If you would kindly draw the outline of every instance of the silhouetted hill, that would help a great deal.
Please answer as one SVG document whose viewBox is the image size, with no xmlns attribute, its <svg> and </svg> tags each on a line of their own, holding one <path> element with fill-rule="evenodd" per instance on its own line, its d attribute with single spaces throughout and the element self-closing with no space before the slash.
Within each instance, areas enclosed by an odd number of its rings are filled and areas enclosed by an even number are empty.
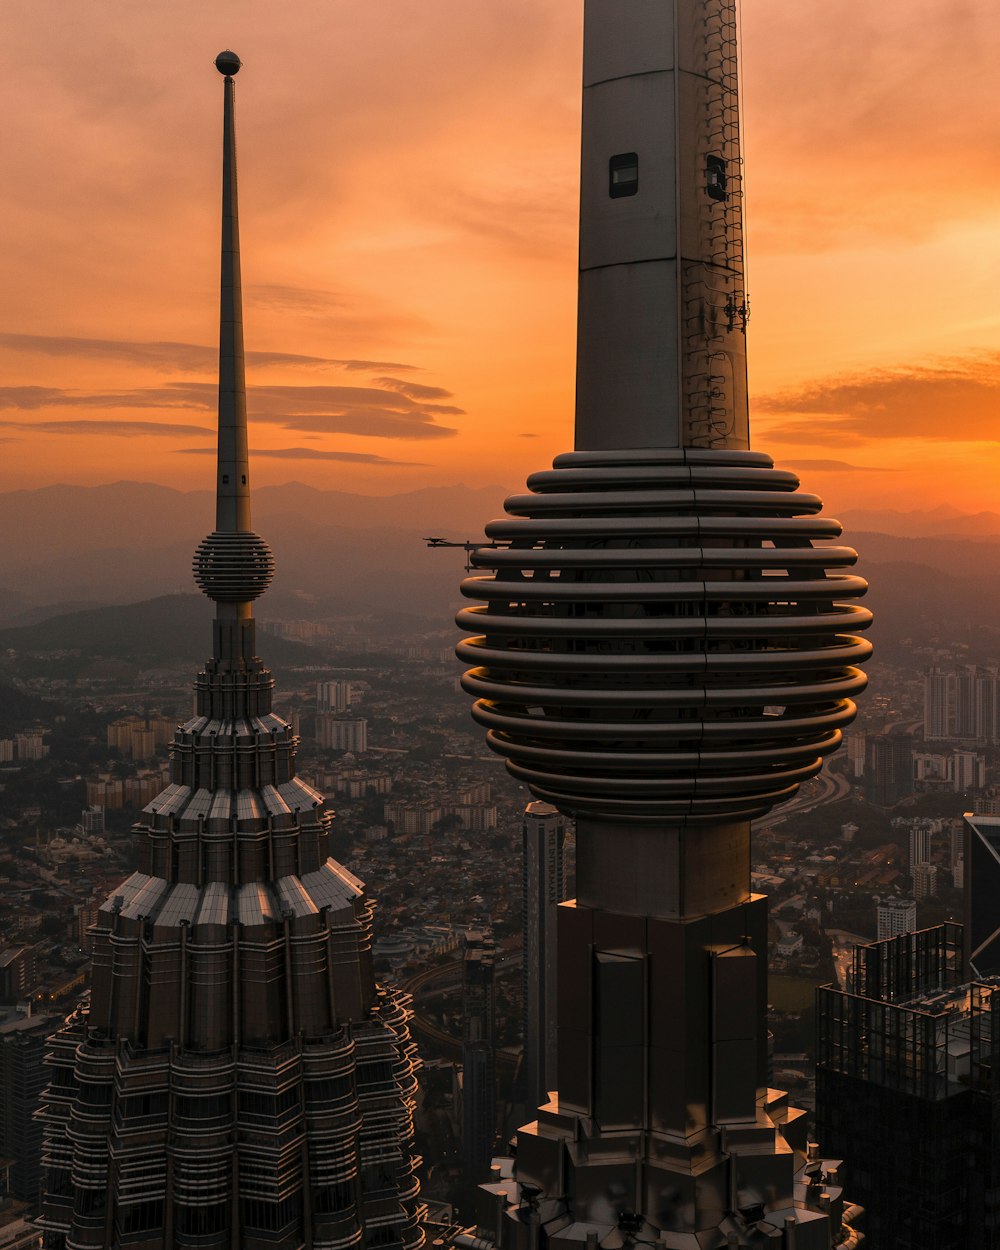
<svg viewBox="0 0 1000 1250">
<path fill-rule="evenodd" d="M 901 511 L 886 509 L 853 510 L 837 515 L 849 532 L 869 532 L 911 538 L 925 537 L 974 539 L 989 538 L 1000 538 L 1000 514 L 992 511 L 973 513 L 962 513 L 948 505 L 926 510 Z"/>
<path fill-rule="evenodd" d="M 0 646 L 68 648 L 83 645 L 91 655 L 132 655 L 141 644 L 154 664 L 169 653 L 188 664 L 205 656 L 211 605 L 192 593 L 191 556 L 211 524 L 214 504 L 208 491 L 186 493 L 155 485 L 123 482 L 99 487 L 56 487 L 0 494 L 0 522 L 10 539 L 0 550 Z M 420 632 L 429 622 L 448 626 L 464 574 L 464 552 L 426 549 L 424 538 L 433 534 L 456 540 L 481 537 L 484 524 L 502 508 L 503 488 L 442 487 L 378 497 L 323 491 L 295 482 L 254 491 L 254 524 L 274 549 L 278 567 L 274 585 L 256 606 L 261 618 L 369 615 L 395 622 L 400 634 Z M 872 583 L 870 602 L 877 614 L 876 639 L 884 648 L 906 637 L 918 642 L 963 638 L 1000 653 L 993 640 L 1000 609 L 1000 513 L 962 514 L 948 507 L 905 513 L 882 510 L 844 514 L 845 540 L 860 550 L 862 571 Z M 131 605 L 108 617 L 99 608 L 67 614 L 67 607 L 93 603 Z M 268 640 L 268 660 L 276 665 L 300 661 L 301 652 L 284 662 L 277 640 Z"/>
<path fill-rule="evenodd" d="M 871 566 L 889 563 L 901 563 L 927 566 L 950 575 L 974 577 L 985 579 L 1000 577 L 1000 538 L 926 537 L 913 538 L 850 530 L 845 532 L 844 540 L 858 551 L 862 564 Z M 931 594 L 936 593 L 932 578 L 927 588 Z"/>
<path fill-rule="evenodd" d="M 422 539 L 430 534 L 459 539 L 482 536 L 483 525 L 502 508 L 502 488 L 441 487 L 382 497 L 352 495 L 291 483 L 254 491 L 254 525 L 275 550 L 278 571 L 274 589 L 279 595 L 310 594 L 336 599 L 345 614 L 402 610 L 435 617 L 455 601 L 464 561 L 460 553 L 428 551 Z M 11 539 L 0 548 L 0 584 L 11 588 L 10 603 L 0 603 L 0 624 L 40 606 L 69 602 L 129 603 L 190 589 L 192 552 L 213 523 L 214 505 L 208 492 L 184 493 L 152 484 L 118 483 L 99 487 L 53 487 L 0 494 L 0 527 Z"/>
<path fill-rule="evenodd" d="M 51 718 L 53 705 L 34 695 L 27 693 L 7 684 L 0 683 L 0 737 L 9 737 L 22 730 L 34 720 L 45 722 Z"/>
<path fill-rule="evenodd" d="M 199 665 L 211 653 L 213 605 L 201 595 L 169 595 L 138 603 L 86 610 L 53 617 L 34 625 L 0 630 L 0 649 L 37 652 L 76 652 L 85 657 L 123 660 L 147 667 L 174 664 Z M 304 645 L 268 635 L 259 641 L 270 665 L 288 665 L 316 663 L 316 651 Z"/>
</svg>

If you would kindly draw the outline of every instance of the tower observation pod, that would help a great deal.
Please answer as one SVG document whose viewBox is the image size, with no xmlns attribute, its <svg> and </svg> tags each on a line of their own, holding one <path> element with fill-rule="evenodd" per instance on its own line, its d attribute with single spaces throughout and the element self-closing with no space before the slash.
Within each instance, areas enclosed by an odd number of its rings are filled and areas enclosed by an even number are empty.
<svg viewBox="0 0 1000 1250">
<path fill-rule="evenodd" d="M 517 1134 L 514 1180 L 483 1187 L 478 1235 L 505 1248 L 651 1245 L 669 1250 L 772 1245 L 802 1250 L 858 1245 L 835 1170 L 805 1141 L 804 1116 L 767 1083 L 767 909 L 750 888 L 750 821 L 792 796 L 838 746 L 863 688 L 870 612 L 855 602 L 866 590 L 836 521 L 820 517 L 821 501 L 749 445 L 736 0 L 585 0 L 576 445 L 505 502 L 506 516 L 490 523 L 461 592 L 474 603 L 461 611 L 463 683 L 491 747 L 535 796 L 577 819 L 577 899 L 559 906 L 558 1091 Z"/>
<path fill-rule="evenodd" d="M 174 732 L 168 786 L 145 808 L 134 830 L 143 842 L 141 866 L 101 907 L 93 930 L 93 995 L 50 1041 L 50 1084 L 43 1097 L 45 1187 L 43 1244 L 50 1250 L 316 1250 L 419 1250 L 423 1240 L 412 1125 L 416 1080 L 408 998 L 377 984 L 372 965 L 371 905 L 359 880 L 328 856 L 329 813 L 322 796 L 296 775 L 297 740 L 289 723 L 272 710 L 273 678 L 256 653 L 252 603 L 270 583 L 274 559 L 251 527 L 234 126 L 234 79 L 241 61 L 227 50 L 215 62 L 224 79 L 223 212 L 216 526 L 195 553 L 195 581 L 216 605 L 213 654 L 196 680 L 196 714 Z"/>
</svg>

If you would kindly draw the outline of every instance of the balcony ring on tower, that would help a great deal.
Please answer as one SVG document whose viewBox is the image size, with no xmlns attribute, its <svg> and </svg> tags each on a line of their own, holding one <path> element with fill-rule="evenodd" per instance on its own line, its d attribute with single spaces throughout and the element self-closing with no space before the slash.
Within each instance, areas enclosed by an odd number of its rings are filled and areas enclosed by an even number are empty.
<svg viewBox="0 0 1000 1250">
<path fill-rule="evenodd" d="M 265 541 L 253 531 L 225 532 L 215 531 L 204 539 L 195 553 L 193 564 L 194 579 L 202 592 L 217 603 L 242 603 L 254 600 L 267 589 L 273 578 L 275 566 L 273 554 Z"/>
<path fill-rule="evenodd" d="M 762 815 L 820 770 L 822 758 L 837 748 L 867 679 L 857 666 L 868 658 L 872 646 L 855 633 L 871 624 L 871 612 L 849 601 L 865 594 L 867 583 L 849 571 L 857 553 L 832 542 L 842 533 L 838 521 L 818 517 L 820 499 L 800 491 L 796 475 L 775 469 L 769 456 L 745 450 L 638 450 L 577 452 L 557 457 L 553 470 L 531 475 L 528 492 L 506 500 L 507 516 L 486 526 L 491 544 L 472 553 L 472 567 L 493 571 L 462 582 L 462 594 L 483 604 L 460 611 L 458 625 L 476 633 L 457 647 L 459 658 L 472 665 L 461 684 L 475 700 L 473 714 L 515 778 L 565 813 L 631 822 L 742 819 Z"/>
</svg>

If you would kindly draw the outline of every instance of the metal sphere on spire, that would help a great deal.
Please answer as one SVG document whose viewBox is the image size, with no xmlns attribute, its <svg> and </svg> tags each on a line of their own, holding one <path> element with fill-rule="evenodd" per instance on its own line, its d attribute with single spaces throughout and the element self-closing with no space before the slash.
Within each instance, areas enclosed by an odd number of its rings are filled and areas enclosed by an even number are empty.
<svg viewBox="0 0 1000 1250">
<path fill-rule="evenodd" d="M 195 581 L 204 594 L 218 603 L 247 603 L 259 597 L 269 586 L 274 576 L 274 556 L 265 541 L 253 532 L 228 533 L 216 531 L 203 540 L 196 551 L 193 564 Z"/>
<path fill-rule="evenodd" d="M 220 73 L 226 76 L 232 76 L 236 74 L 243 65 L 240 59 L 233 51 L 227 49 L 221 52 L 215 59 L 215 66 Z"/>
</svg>

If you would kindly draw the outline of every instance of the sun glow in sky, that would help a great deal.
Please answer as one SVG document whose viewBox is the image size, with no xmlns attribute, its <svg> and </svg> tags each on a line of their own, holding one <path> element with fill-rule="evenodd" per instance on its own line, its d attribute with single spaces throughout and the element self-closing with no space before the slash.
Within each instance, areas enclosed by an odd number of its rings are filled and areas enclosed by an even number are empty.
<svg viewBox="0 0 1000 1250">
<path fill-rule="evenodd" d="M 244 291 L 255 480 L 378 494 L 462 481 L 511 488 L 572 445 L 581 0 L 223 0 L 141 4 L 119 0 L 8 0 L 0 62 L 4 190 L 0 198 L 0 489 L 136 478 L 194 490 L 211 482 L 216 354 L 222 83 L 211 62 L 222 47 L 242 56 L 237 102 Z M 1000 114 L 995 87 L 1000 11 L 994 0 L 742 0 L 753 440 L 825 497 L 831 510 L 858 506 L 1000 508 Z"/>
</svg>

